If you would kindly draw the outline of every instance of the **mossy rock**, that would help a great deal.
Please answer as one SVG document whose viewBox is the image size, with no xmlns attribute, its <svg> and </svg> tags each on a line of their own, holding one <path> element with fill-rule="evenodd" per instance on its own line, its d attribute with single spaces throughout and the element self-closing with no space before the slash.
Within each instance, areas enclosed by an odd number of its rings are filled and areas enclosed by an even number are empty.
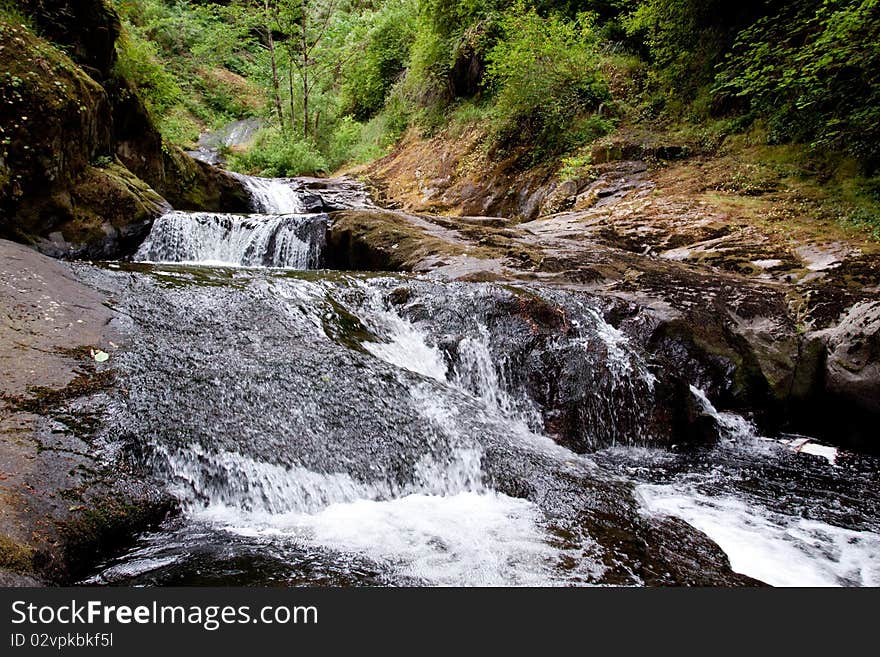
<svg viewBox="0 0 880 657">
<path fill-rule="evenodd" d="M 71 188 L 79 175 L 99 154 L 111 152 L 111 117 L 109 103 L 102 87 L 82 71 L 68 56 L 24 26 L 0 19 L 0 91 L 0 235 L 15 237 L 24 234 L 46 235 L 54 229 L 53 220 L 62 219 L 46 209 L 47 202 L 59 193 Z"/>
<path fill-rule="evenodd" d="M 68 219 L 59 225 L 57 230 L 35 244 L 43 252 L 56 257 L 100 259 L 110 259 L 131 255 L 147 235 L 154 220 L 170 209 L 166 201 L 144 182 L 135 176 L 118 162 L 102 167 L 87 167 L 75 183 L 69 196 Z"/>
<path fill-rule="evenodd" d="M 7 570 L 18 573 L 31 574 L 34 569 L 33 558 L 34 560 L 34 551 L 32 547 L 15 541 L 7 536 L 0 534 L 0 569 Z"/>
<path fill-rule="evenodd" d="M 121 22 L 118 15 L 105 0 L 18 0 L 20 11 L 32 21 L 44 37 L 53 42 L 64 44 L 71 57 L 95 79 L 102 79 L 108 75 L 116 61 L 115 43 L 121 32 Z"/>
<path fill-rule="evenodd" d="M 194 159 L 175 146 L 164 142 L 162 149 L 162 155 L 164 182 L 159 188 L 167 200 L 178 210 L 184 210 L 218 212 L 252 212 L 251 197 L 239 179 L 225 171 L 203 162 Z"/>
<path fill-rule="evenodd" d="M 378 271 L 412 271 L 427 257 L 457 256 L 464 253 L 464 248 L 431 235 L 421 227 L 409 221 L 404 214 L 381 210 L 350 210 L 330 213 L 331 225 L 328 238 L 328 266 L 335 269 Z"/>
<path fill-rule="evenodd" d="M 117 16 L 102 0 L 31 0 L 21 8 L 43 32 L 58 40 L 60 46 L 49 42 L 30 27 L 0 16 L 0 236 L 32 245 L 55 257 L 113 259 L 131 254 L 148 233 L 153 220 L 172 205 L 179 210 L 250 212 L 251 198 L 237 177 L 194 160 L 173 146 L 164 144 L 137 92 L 129 82 L 110 73 L 114 59 L 112 47 L 119 33 Z M 103 86 L 81 68 L 103 81 Z"/>
</svg>

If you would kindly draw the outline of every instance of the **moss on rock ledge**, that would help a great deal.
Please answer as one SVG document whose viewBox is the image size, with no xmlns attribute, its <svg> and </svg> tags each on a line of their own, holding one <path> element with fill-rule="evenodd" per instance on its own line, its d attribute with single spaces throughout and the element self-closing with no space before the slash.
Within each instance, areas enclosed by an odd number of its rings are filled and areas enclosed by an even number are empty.
<svg viewBox="0 0 880 657">
<path fill-rule="evenodd" d="M 32 245 L 54 257 L 116 258 L 130 254 L 147 233 L 153 220 L 172 206 L 182 210 L 248 210 L 248 193 L 234 176 L 195 161 L 178 149 L 165 145 L 132 85 L 113 74 L 114 44 L 119 34 L 118 16 L 101 0 L 28 0 L 20 5 L 28 25 L 4 12 L 0 16 L 0 236 Z"/>
</svg>

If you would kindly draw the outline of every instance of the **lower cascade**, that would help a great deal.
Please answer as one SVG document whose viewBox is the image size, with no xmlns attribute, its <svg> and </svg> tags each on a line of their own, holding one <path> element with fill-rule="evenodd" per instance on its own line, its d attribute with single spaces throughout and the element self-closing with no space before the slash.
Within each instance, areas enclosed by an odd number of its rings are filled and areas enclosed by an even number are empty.
<svg viewBox="0 0 880 657">
<path fill-rule="evenodd" d="M 221 265 L 302 269 L 317 268 L 320 264 L 327 226 L 327 215 L 238 215 L 172 212 L 160 217 L 155 223 L 149 236 L 135 255 L 136 260 L 144 262 L 176 262 Z"/>
<path fill-rule="evenodd" d="M 328 222 L 327 214 L 303 214 L 304 205 L 287 181 L 239 176 L 253 196 L 253 204 L 260 214 L 241 215 L 197 212 L 171 212 L 159 218 L 154 224 L 150 234 L 134 256 L 135 260 L 143 262 L 174 262 L 210 265 L 299 269 L 315 269 L 321 266 Z"/>
<path fill-rule="evenodd" d="M 874 460 L 841 453 L 796 454 L 788 441 L 766 438 L 743 416 L 718 411 L 698 387 L 658 367 L 636 330 L 608 318 L 623 315 L 587 292 L 523 283 L 452 283 L 405 275 L 303 271 L 322 266 L 327 215 L 288 212 L 260 205 L 263 214 L 237 215 L 173 212 L 159 219 L 134 259 L 154 264 L 81 268 L 81 276 L 116 299 L 132 345 L 115 360 L 127 394 L 114 401 L 112 436 L 135 443 L 131 458 L 168 486 L 184 512 L 141 538 L 132 550 L 104 563 L 86 582 L 120 584 L 493 585 L 685 584 L 880 585 L 880 522 Z M 700 450 L 680 449 L 669 403 L 693 406 L 717 428 L 717 443 Z M 642 327 L 651 318 L 634 316 L 632 327 Z M 263 192 L 279 182 L 254 183 Z"/>
</svg>

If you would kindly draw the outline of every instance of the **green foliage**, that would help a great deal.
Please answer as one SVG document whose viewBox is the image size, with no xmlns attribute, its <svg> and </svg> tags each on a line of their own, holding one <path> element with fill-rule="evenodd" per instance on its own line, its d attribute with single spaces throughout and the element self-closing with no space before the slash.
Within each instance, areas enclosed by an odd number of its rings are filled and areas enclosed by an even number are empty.
<svg viewBox="0 0 880 657">
<path fill-rule="evenodd" d="M 495 135 L 501 143 L 521 143 L 527 141 L 534 143 L 538 154 L 562 151 L 605 134 L 610 126 L 597 116 L 578 121 L 585 115 L 597 110 L 602 103 L 611 99 L 608 88 L 598 68 L 597 40 L 593 30 L 593 17 L 582 13 L 576 20 L 568 20 L 556 13 L 542 18 L 535 10 L 520 3 L 501 19 L 502 37 L 488 54 L 488 75 L 495 93 Z"/>
<path fill-rule="evenodd" d="M 348 41 L 348 50 L 342 70 L 342 82 L 340 86 L 340 110 L 343 115 L 351 115 L 359 120 L 369 119 L 382 109 L 389 91 L 406 69 L 409 59 L 410 44 L 415 34 L 416 24 L 416 3 L 412 0 L 394 0 L 382 4 L 378 10 L 362 15 Z"/>
<path fill-rule="evenodd" d="M 158 127 L 162 135 L 173 143 L 186 145 L 193 144 L 198 141 L 201 131 L 199 123 L 195 120 L 190 112 L 186 110 L 184 105 L 176 105 L 158 119 Z"/>
<path fill-rule="evenodd" d="M 335 169 L 344 164 L 363 164 L 374 160 L 386 154 L 388 148 L 394 140 L 388 140 L 388 129 L 383 117 L 379 115 L 364 125 L 351 118 L 343 119 L 336 128 L 329 148 L 328 157 L 331 167 Z"/>
<path fill-rule="evenodd" d="M 451 138 L 475 126 L 490 133 L 485 145 L 502 148 L 530 143 L 533 160 L 569 153 L 576 170 L 579 148 L 614 130 L 618 123 L 658 122 L 711 150 L 755 121 L 768 125 L 771 142 L 804 142 L 824 151 L 845 151 L 870 171 L 880 168 L 880 0 L 739 0 L 534 0 L 288 0 L 259 0 L 109 0 L 122 14 L 126 36 L 120 43 L 118 71 L 135 82 L 165 136 L 176 144 L 190 144 L 203 131 L 243 117 L 261 115 L 273 124 L 250 155 L 235 155 L 236 167 L 259 171 L 321 171 L 382 156 L 409 127 L 428 135 L 446 130 Z M 0 0 L 0 11 L 17 13 L 16 0 Z"/>
<path fill-rule="evenodd" d="M 558 172 L 557 175 L 561 181 L 574 180 L 582 178 L 589 173 L 592 162 L 592 156 L 590 151 L 579 152 L 571 156 L 562 158 L 562 166 Z"/>
<path fill-rule="evenodd" d="M 655 109 L 670 109 L 673 114 L 679 114 L 699 93 L 701 88 L 711 83 L 717 64 L 741 27 L 753 10 L 754 0 L 732 3 L 725 0 L 645 0 L 637 4 L 623 22 L 627 37 L 643 44 L 642 53 L 652 62 L 649 78 Z"/>
<path fill-rule="evenodd" d="M 866 208 L 848 208 L 841 213 L 840 220 L 843 226 L 868 233 L 875 240 L 880 241 L 880 211 L 876 208 L 872 209 Z"/>
<path fill-rule="evenodd" d="M 847 151 L 873 171 L 880 167 L 880 0 L 810 0 L 784 9 L 778 13 L 761 19 L 740 34 L 718 80 L 716 94 L 726 93 L 749 99 L 753 113 L 767 119 L 772 142 L 799 141 L 809 143 L 818 149 Z"/>
<path fill-rule="evenodd" d="M 482 85 L 482 72 L 486 54 L 498 38 L 501 11 L 512 3 L 508 0 L 421 0 L 416 38 L 413 44 L 408 80 L 410 94 L 420 106 L 449 102 L 457 96 L 468 97 L 478 94 Z"/>
<path fill-rule="evenodd" d="M 161 117 L 163 113 L 178 103 L 182 92 L 175 79 L 161 63 L 155 44 L 140 37 L 132 32 L 124 34 L 117 44 L 118 59 L 116 65 L 116 73 L 134 83 L 140 92 L 147 107 L 155 117 Z"/>
<path fill-rule="evenodd" d="M 18 0 L 0 0 L 0 17 L 12 23 L 32 27 L 32 23 L 22 12 Z"/>
<path fill-rule="evenodd" d="M 135 83 L 164 136 L 174 143 L 188 147 L 196 140 L 200 132 L 259 112 L 263 104 L 258 66 L 254 66 L 261 49 L 253 37 L 240 25 L 228 20 L 230 8 L 213 2 L 201 3 L 165 0 L 110 0 L 123 19 L 123 37 L 117 44 L 119 59 L 116 72 Z"/>
<path fill-rule="evenodd" d="M 269 177 L 287 177 L 327 173 L 330 168 L 328 162 L 314 143 L 297 139 L 290 134 L 275 128 L 268 128 L 259 132 L 255 139 L 252 147 L 245 153 L 233 153 L 229 159 L 229 167 L 234 170 Z"/>
</svg>

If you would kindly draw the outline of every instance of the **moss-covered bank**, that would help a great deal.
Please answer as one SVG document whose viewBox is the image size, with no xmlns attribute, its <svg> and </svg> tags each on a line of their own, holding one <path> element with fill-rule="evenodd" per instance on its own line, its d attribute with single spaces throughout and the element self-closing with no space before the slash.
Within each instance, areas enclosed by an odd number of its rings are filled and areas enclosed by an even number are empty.
<svg viewBox="0 0 880 657">
<path fill-rule="evenodd" d="M 55 257 L 115 258 L 130 253 L 145 236 L 153 220 L 171 206 L 192 210 L 248 209 L 247 194 L 236 178 L 193 160 L 178 149 L 164 143 L 133 87 L 116 74 L 114 45 L 120 34 L 119 18 L 102 0 L 29 0 L 21 4 L 20 14 L 0 11 L 0 236 L 32 245 Z"/>
</svg>

